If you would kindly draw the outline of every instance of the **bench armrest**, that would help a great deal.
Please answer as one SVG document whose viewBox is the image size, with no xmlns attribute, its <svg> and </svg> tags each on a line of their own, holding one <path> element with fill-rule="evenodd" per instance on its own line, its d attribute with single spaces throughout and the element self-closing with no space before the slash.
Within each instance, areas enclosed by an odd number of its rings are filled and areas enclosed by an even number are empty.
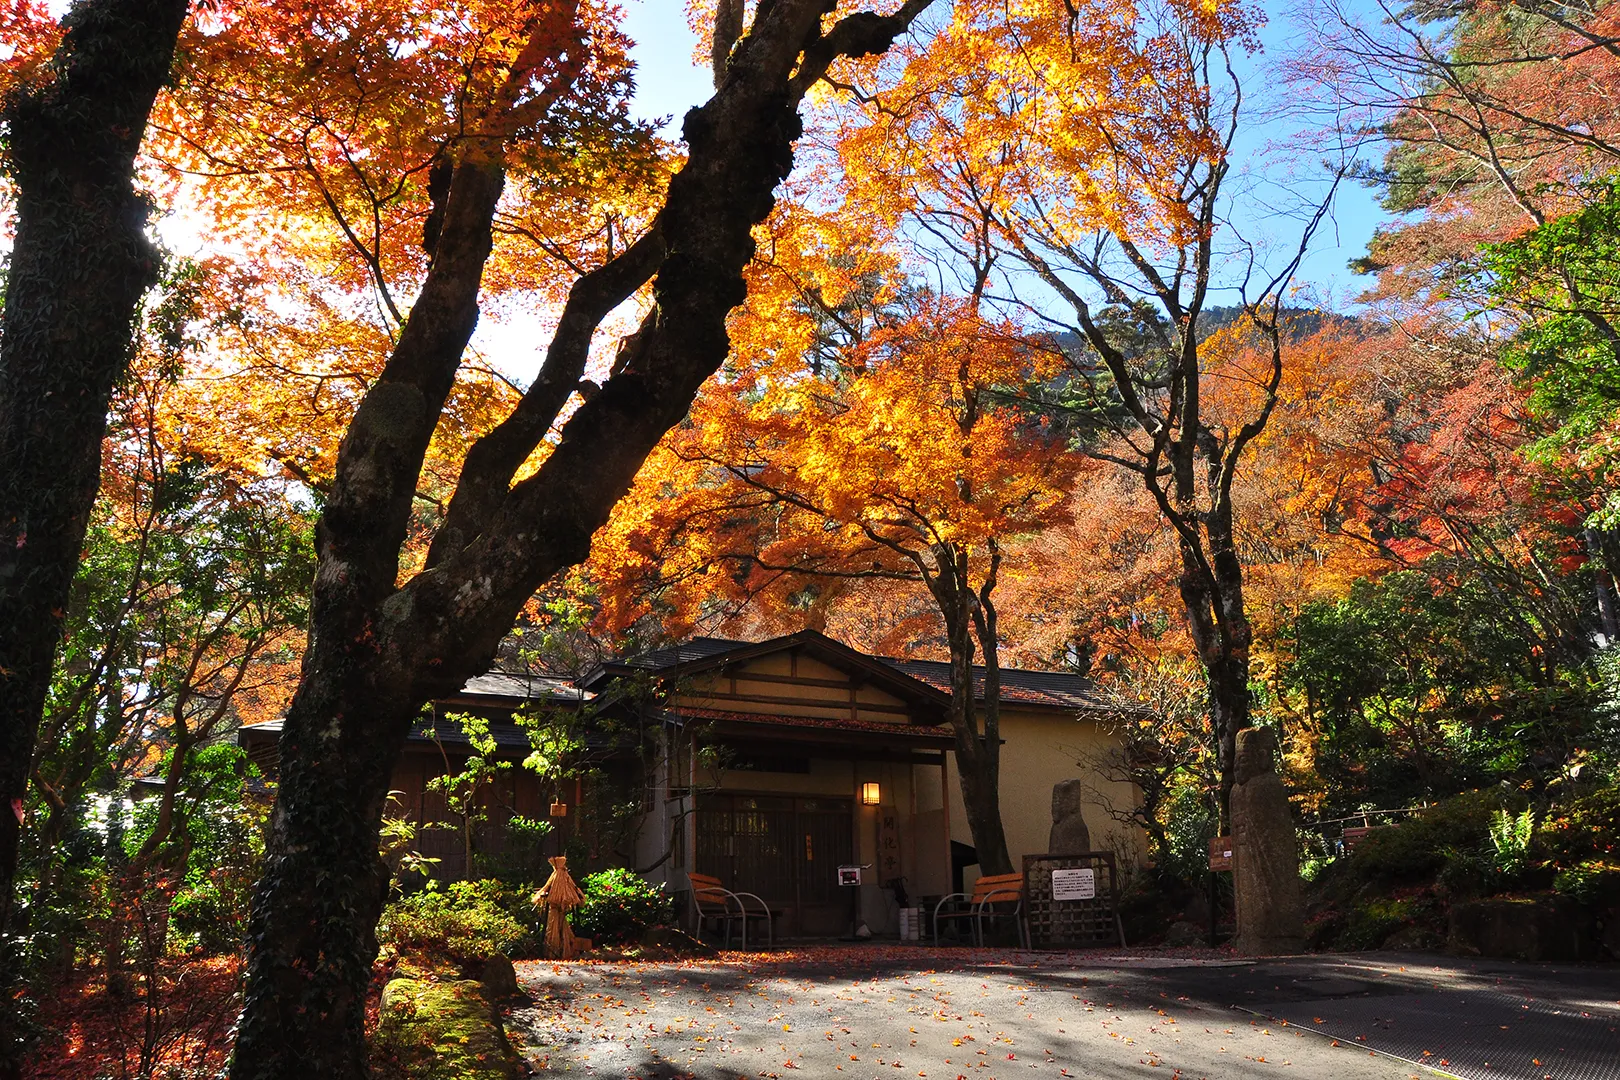
<svg viewBox="0 0 1620 1080">
<path fill-rule="evenodd" d="M 756 894 L 749 892 L 728 892 L 728 897 L 736 900 L 740 910 L 745 916 L 755 914 L 749 911 L 743 898 L 751 899 L 759 905 L 760 912 L 756 913 L 769 918 L 773 916 L 767 904 Z"/>
<path fill-rule="evenodd" d="M 993 903 L 1003 902 L 1007 899 L 1014 899 L 1017 903 L 1014 914 L 1021 910 L 1023 897 L 1021 889 L 1005 889 L 988 892 L 975 906 L 975 910 L 982 913 Z"/>
</svg>

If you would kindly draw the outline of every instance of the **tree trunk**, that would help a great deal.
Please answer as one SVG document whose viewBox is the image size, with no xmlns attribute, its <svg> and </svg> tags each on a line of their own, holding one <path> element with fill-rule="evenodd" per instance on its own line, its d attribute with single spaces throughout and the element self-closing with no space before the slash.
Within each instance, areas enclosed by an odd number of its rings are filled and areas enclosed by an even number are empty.
<svg viewBox="0 0 1620 1080">
<path fill-rule="evenodd" d="M 368 1069 L 364 1036 L 365 996 L 377 947 L 374 930 L 387 894 L 389 874 L 379 854 L 380 824 L 392 769 L 417 704 L 399 693 L 411 684 L 410 674 L 361 648 L 348 651 L 348 666 L 328 656 L 306 665 L 306 674 L 287 715 L 280 750 L 283 763 L 271 826 L 272 842 L 248 927 L 252 964 L 232 1069 L 234 1077 L 330 1077 L 363 1077 Z"/>
<path fill-rule="evenodd" d="M 139 298 L 158 276 L 158 256 L 144 235 L 146 204 L 133 190 L 133 163 L 155 96 L 167 78 L 186 0 L 86 0 L 72 9 L 49 83 L 14 92 L 5 105 L 9 177 L 16 187 L 17 224 L 0 323 L 0 933 L 9 929 L 21 828 L 21 808 L 63 616 L 99 477 L 101 443 L 112 388 L 128 367 L 132 324 Z M 17 1076 L 8 1004 L 0 1023 L 0 1077 Z"/>
<path fill-rule="evenodd" d="M 377 844 L 390 775 L 413 717 L 426 701 L 454 692 L 486 668 L 522 606 L 545 580 L 588 555 L 590 541 L 659 439 L 685 415 L 699 387 L 722 363 L 729 348 L 725 318 L 747 293 L 742 271 L 755 253 L 751 230 L 771 213 L 775 188 L 791 169 L 799 98 L 835 56 L 881 52 L 929 2 L 910 0 L 895 17 L 846 17 L 822 35 L 823 0 L 777 0 L 756 14 L 756 26 L 733 50 L 724 85 L 710 102 L 686 115 L 687 162 L 671 180 L 652 249 L 635 245 L 622 255 L 648 264 L 621 284 L 626 296 L 653 274 L 654 305 L 607 382 L 569 417 L 553 450 L 536 473 L 518 481 L 514 474 L 550 426 L 567 395 L 545 397 L 558 378 L 556 339 L 540 376 L 513 414 L 471 450 L 424 571 L 395 587 L 421 462 L 477 318 L 477 297 L 499 186 L 499 150 L 483 146 L 481 162 L 457 162 L 426 282 L 382 375 L 364 397 L 345 438 L 317 534 L 317 570 L 303 672 L 280 739 L 281 777 L 264 869 L 250 919 L 247 989 L 231 1071 L 234 1080 L 346 1080 L 367 1075 L 363 1003 L 377 946 L 374 932 L 388 882 Z M 586 320 L 571 356 L 582 365 L 595 323 Z M 575 318 L 576 291 L 561 321 Z M 617 301 L 599 306 L 599 321 Z"/>
<path fill-rule="evenodd" d="M 1211 709 L 1214 733 L 1217 741 L 1217 764 L 1219 772 L 1218 804 L 1220 825 L 1224 834 L 1230 831 L 1230 797 L 1235 781 L 1236 736 L 1238 732 L 1249 725 L 1250 703 L 1247 656 L 1239 657 L 1227 655 L 1208 669 L 1211 695 Z"/>
<path fill-rule="evenodd" d="M 1249 654 L 1252 632 L 1244 604 L 1241 567 L 1232 542 L 1229 514 L 1211 513 L 1208 526 L 1212 556 L 1208 561 L 1209 572 L 1184 540 L 1182 547 L 1183 569 L 1179 587 L 1194 643 L 1208 679 L 1210 696 L 1211 737 L 1216 752 L 1220 829 L 1230 829 L 1230 794 L 1235 782 L 1236 735 L 1250 719 Z"/>
<path fill-rule="evenodd" d="M 955 737 L 957 769 L 965 813 L 982 874 L 1010 873 L 1013 869 L 1000 811 L 999 792 L 999 710 L 987 708 L 985 726 L 981 732 L 973 677 L 974 643 L 974 594 L 967 584 L 967 555 L 945 544 L 936 553 L 938 570 L 927 580 L 945 622 L 950 658 L 951 684 L 950 720 Z"/>
<path fill-rule="evenodd" d="M 1614 644 L 1620 637 L 1620 615 L 1616 611 L 1614 582 L 1608 567 L 1602 542 L 1596 529 L 1589 526 L 1583 530 L 1583 538 L 1595 568 L 1593 576 L 1596 605 L 1599 615 L 1601 629 L 1608 644 Z"/>
</svg>

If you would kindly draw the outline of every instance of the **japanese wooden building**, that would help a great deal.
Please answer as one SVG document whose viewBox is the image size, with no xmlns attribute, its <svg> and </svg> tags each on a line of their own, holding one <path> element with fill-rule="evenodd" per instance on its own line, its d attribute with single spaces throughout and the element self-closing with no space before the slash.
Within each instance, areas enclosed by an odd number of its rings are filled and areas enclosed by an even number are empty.
<svg viewBox="0 0 1620 1080">
<path fill-rule="evenodd" d="M 777 933 L 789 936 L 831 936 L 849 931 L 855 896 L 837 884 L 839 865 L 866 864 L 859 896 L 860 917 L 878 934 L 893 928 L 901 892 L 916 902 L 970 884 L 977 870 L 955 773 L 946 663 L 876 658 L 809 630 L 762 642 L 706 638 L 601 665 L 574 681 L 504 673 L 480 676 L 418 723 L 395 770 L 396 811 L 422 826 L 417 846 L 443 878 L 461 877 L 469 864 L 463 831 L 452 828 L 443 795 L 428 788 L 430 779 L 463 762 L 469 749 L 452 715 L 472 712 L 488 719 L 498 755 L 520 760 L 532 750 L 527 734 L 512 718 L 517 709 L 586 709 L 599 725 L 639 732 L 636 754 L 602 745 L 597 793 L 571 781 L 545 789 L 536 775 L 518 767 L 503 771 L 491 796 L 490 822 L 472 838 L 474 849 L 492 856 L 516 848 L 500 824 L 513 813 L 555 825 L 534 858 L 568 849 L 589 851 L 592 865 L 632 865 L 684 895 L 687 871 L 715 875 L 730 889 L 755 893 L 783 911 Z M 1002 669 L 1002 816 L 1013 860 L 1046 850 L 1052 785 L 1082 774 L 1109 746 L 1105 707 L 1084 677 L 1063 673 Z M 1115 822 L 1105 808 L 1133 805 L 1131 786 L 1091 774 L 1087 788 L 1096 795 L 1084 812 L 1095 846 L 1113 848 L 1129 859 L 1141 853 L 1140 836 Z M 267 773 L 274 773 L 277 723 L 243 728 L 240 741 Z M 610 796 L 632 826 L 609 838 L 593 816 Z M 617 690 L 632 682 L 643 689 L 632 695 Z"/>
</svg>

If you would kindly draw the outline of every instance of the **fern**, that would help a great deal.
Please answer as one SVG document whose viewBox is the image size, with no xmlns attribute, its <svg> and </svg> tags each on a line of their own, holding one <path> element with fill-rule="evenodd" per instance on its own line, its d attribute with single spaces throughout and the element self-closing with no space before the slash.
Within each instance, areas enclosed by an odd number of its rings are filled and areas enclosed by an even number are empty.
<svg viewBox="0 0 1620 1080">
<path fill-rule="evenodd" d="M 1502 809 L 1495 811 L 1489 831 L 1496 869 L 1506 875 L 1515 876 L 1523 872 L 1527 863 L 1531 838 L 1534 830 L 1534 813 L 1532 808 L 1526 808 L 1521 814 L 1513 815 Z"/>
</svg>

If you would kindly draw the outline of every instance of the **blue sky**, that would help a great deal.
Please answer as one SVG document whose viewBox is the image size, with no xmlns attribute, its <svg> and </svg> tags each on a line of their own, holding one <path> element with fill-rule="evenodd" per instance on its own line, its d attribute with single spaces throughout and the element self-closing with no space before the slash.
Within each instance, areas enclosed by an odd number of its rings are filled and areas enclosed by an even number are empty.
<svg viewBox="0 0 1620 1080">
<path fill-rule="evenodd" d="M 672 131 L 678 131 L 679 118 L 689 108 L 704 101 L 712 90 L 708 70 L 691 64 L 695 39 L 688 25 L 681 0 L 626 0 L 626 30 L 636 43 L 634 54 L 639 68 L 635 112 L 646 118 L 673 117 Z M 1301 130 L 1303 122 L 1284 116 L 1251 128 L 1251 136 L 1240 146 L 1245 186 L 1253 192 L 1235 214 L 1246 236 L 1272 236 L 1279 245 L 1290 241 L 1296 222 L 1267 210 L 1311 194 L 1315 161 L 1287 148 L 1287 141 Z M 1346 264 L 1363 253 L 1375 226 L 1386 218 L 1376 203 L 1376 193 L 1352 183 L 1341 186 L 1330 221 L 1325 224 L 1303 267 L 1301 278 L 1340 307 L 1350 306 L 1351 299 L 1371 282 L 1350 273 Z M 1283 103 L 1266 103 L 1256 88 L 1278 87 L 1273 68 L 1301 29 L 1295 16 L 1268 0 L 1269 20 L 1262 32 L 1263 53 L 1249 62 L 1253 69 L 1242 73 L 1258 109 L 1280 108 Z"/>
</svg>

